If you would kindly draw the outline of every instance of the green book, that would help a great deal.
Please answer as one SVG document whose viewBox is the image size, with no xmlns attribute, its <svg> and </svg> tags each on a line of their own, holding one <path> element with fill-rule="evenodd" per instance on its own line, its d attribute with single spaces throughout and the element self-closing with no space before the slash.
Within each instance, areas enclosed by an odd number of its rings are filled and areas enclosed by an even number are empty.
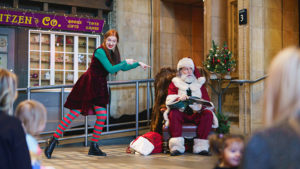
<svg viewBox="0 0 300 169">
<path fill-rule="evenodd" d="M 183 101 L 178 100 L 180 101 L 178 101 L 173 103 L 174 104 L 168 105 L 171 109 L 177 108 L 175 109 L 187 109 L 185 108 L 189 105 L 195 104 L 193 103 L 202 104 L 202 106 L 213 107 L 214 107 L 213 103 L 209 101 L 205 100 L 204 99 L 193 96 L 189 96 L 189 98 Z"/>
</svg>

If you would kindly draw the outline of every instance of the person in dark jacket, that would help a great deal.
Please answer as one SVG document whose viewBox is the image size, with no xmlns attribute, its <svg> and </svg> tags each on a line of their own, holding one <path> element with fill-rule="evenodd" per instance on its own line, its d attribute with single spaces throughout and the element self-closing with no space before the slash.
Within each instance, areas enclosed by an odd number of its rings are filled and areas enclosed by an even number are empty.
<svg viewBox="0 0 300 169">
<path fill-rule="evenodd" d="M 138 62 L 132 59 L 126 59 L 121 62 L 120 60 L 120 56 L 117 44 L 119 42 L 119 38 L 118 34 L 116 30 L 110 30 L 104 35 L 104 39 L 102 45 L 94 51 L 94 54 L 92 58 L 91 63 L 88 69 L 78 80 L 74 86 L 66 101 L 64 105 L 65 107 L 70 109 L 70 111 L 63 119 L 58 126 L 56 131 L 53 136 L 48 142 L 48 144 L 44 152 L 47 158 L 51 158 L 52 153 L 54 149 L 58 142 L 58 140 L 62 135 L 65 129 L 70 125 L 73 120 L 81 114 L 86 116 L 87 115 L 96 115 L 96 119 L 97 119 L 95 124 L 90 147 L 88 154 L 98 156 L 106 156 L 106 153 L 102 152 L 99 148 L 97 143 L 99 139 L 106 120 L 106 107 L 109 98 L 107 84 L 107 76 L 110 72 L 111 74 L 116 73 L 121 70 L 125 71 L 141 66 L 144 70 L 149 66 L 141 62 Z"/>
<path fill-rule="evenodd" d="M 241 166 L 242 169 L 293 169 L 300 168 L 300 91 L 300 49 L 296 47 L 285 49 L 278 54 L 271 63 L 265 89 L 264 98 L 264 123 L 267 128 L 257 132 L 250 139 L 245 149 Z"/>
<path fill-rule="evenodd" d="M 0 68 L 0 169 L 31 169 L 31 164 L 29 152 L 26 141 L 25 134 L 24 130 L 20 121 L 16 118 L 8 115 L 12 108 L 13 103 L 17 96 L 16 86 L 17 82 L 15 74 L 8 71 Z"/>
</svg>

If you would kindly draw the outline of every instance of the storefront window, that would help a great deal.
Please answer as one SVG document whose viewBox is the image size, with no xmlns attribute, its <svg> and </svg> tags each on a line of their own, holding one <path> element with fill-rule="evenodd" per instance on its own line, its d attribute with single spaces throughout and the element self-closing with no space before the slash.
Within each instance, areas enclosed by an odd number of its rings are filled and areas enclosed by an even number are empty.
<svg viewBox="0 0 300 169">
<path fill-rule="evenodd" d="M 30 42 L 29 43 L 29 75 L 28 86 L 60 85 L 70 84 L 74 84 L 81 75 L 85 72 L 89 65 L 91 58 L 96 47 L 100 45 L 100 35 L 83 34 L 56 32 L 30 30 L 29 37 Z"/>
</svg>

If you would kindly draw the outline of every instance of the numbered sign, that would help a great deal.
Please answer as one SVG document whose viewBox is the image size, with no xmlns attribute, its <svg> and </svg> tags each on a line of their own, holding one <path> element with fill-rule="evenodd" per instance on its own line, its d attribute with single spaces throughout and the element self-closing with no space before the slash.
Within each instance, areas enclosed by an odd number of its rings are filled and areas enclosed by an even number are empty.
<svg viewBox="0 0 300 169">
<path fill-rule="evenodd" d="M 243 10 L 239 10 L 239 24 L 242 25 L 247 24 L 247 9 L 241 9 Z"/>
</svg>

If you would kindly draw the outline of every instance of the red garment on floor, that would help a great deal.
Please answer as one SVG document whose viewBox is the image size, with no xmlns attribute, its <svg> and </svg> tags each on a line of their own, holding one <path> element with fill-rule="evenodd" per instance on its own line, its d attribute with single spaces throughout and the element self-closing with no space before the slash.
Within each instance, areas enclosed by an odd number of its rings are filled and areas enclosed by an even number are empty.
<svg viewBox="0 0 300 169">
<path fill-rule="evenodd" d="M 146 138 L 154 145 L 154 150 L 153 148 L 152 154 L 155 153 L 161 153 L 162 151 L 162 144 L 163 140 L 161 135 L 159 133 L 155 132 L 149 132 L 143 135 L 142 136 Z"/>
</svg>

